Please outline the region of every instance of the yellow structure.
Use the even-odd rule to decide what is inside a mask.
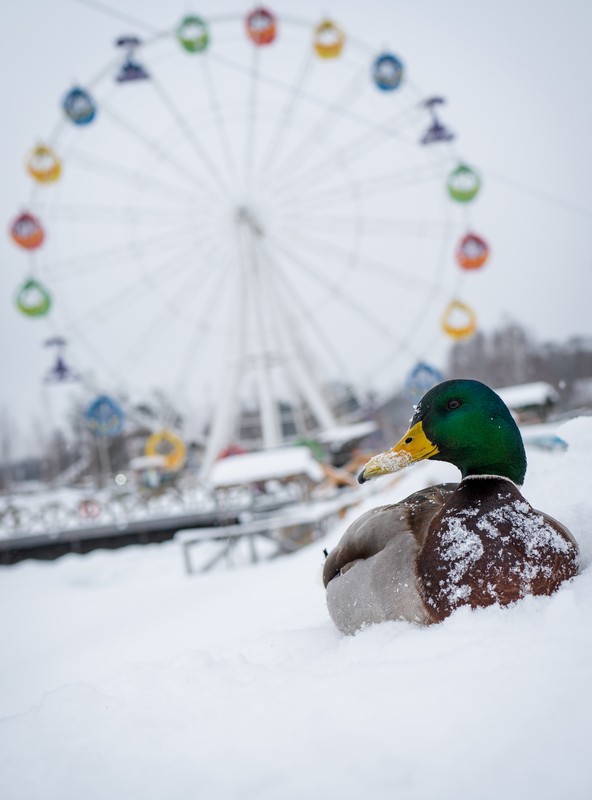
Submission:
[[[171,431],[166,429],[155,433],[150,436],[146,444],[145,451],[145,456],[163,456],[165,459],[165,469],[172,472],[177,471],[182,467],[185,461],[186,453],[186,449],[184,443],[181,438]]]

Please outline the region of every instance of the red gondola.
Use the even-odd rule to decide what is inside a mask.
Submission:
[[[44,231],[39,220],[33,215],[28,212],[23,212],[13,221],[10,227],[10,235],[14,242],[25,249],[33,250],[41,246],[45,237]]]
[[[271,43],[275,40],[277,33],[277,20],[274,14],[262,7],[258,7],[248,14],[246,18],[246,27],[247,35],[255,45],[260,46],[266,45]]]
[[[468,233],[460,242],[456,251],[456,259],[461,268],[468,270],[477,269],[483,266],[487,262],[490,252],[489,246],[483,238],[473,233]]]

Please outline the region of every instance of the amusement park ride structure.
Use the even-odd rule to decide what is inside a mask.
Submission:
[[[253,358],[257,378],[263,449],[278,447],[283,442],[279,405],[272,387],[271,368],[274,355],[268,348],[263,327],[264,314],[260,306],[265,294],[264,271],[274,266],[264,248],[265,230],[249,206],[239,206],[236,211],[235,222],[236,240],[238,245],[236,306],[231,315],[236,325],[230,352],[226,384],[220,394],[220,401],[215,412],[203,464],[204,473],[208,473],[219,454],[231,439],[239,401],[240,382],[245,365],[245,346],[249,319],[252,323],[254,348]],[[298,387],[302,397],[311,410],[321,430],[334,427],[339,423],[323,393],[322,387],[308,367],[305,356],[288,320],[281,313],[277,318],[275,344],[275,359],[285,365],[293,385]]]
[[[25,165],[34,185],[29,204],[10,223],[11,240],[28,259],[29,274],[16,291],[16,309],[27,317],[47,320],[45,339],[57,354],[47,382],[77,380],[89,399],[86,420],[96,437],[118,435],[124,425],[124,410],[113,397],[122,386],[137,396],[157,379],[171,392],[193,398],[209,394],[211,414],[201,476],[207,478],[220,453],[236,440],[237,422],[248,398],[259,410],[262,449],[283,445],[281,402],[305,406],[319,433],[342,425],[327,389],[328,379],[359,386],[394,362],[414,397],[442,378],[429,356],[435,337],[467,338],[475,332],[478,317],[462,293],[465,276],[482,268],[489,258],[489,245],[472,227],[468,208],[481,189],[481,178],[455,151],[455,135],[441,119],[445,99],[420,92],[400,51],[380,51],[348,34],[331,18],[316,24],[259,7],[245,16],[183,17],[175,27],[144,40],[127,33],[116,40],[118,56],[84,85],[75,85],[64,94],[60,120],[47,140],[34,146]],[[170,430],[166,418],[153,430],[147,456],[185,452],[180,431]],[[294,438],[312,435],[305,425]],[[88,381],[90,360],[96,377]],[[150,359],[152,369],[139,370]]]

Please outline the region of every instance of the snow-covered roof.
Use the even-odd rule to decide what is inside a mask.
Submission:
[[[216,462],[213,467],[208,481],[213,488],[221,488],[227,486],[232,486],[273,479],[279,479],[303,475],[307,476],[312,482],[319,482],[323,479],[324,474],[321,466],[313,457],[309,448],[305,446],[295,446],[230,456]]]
[[[519,409],[534,406],[542,405],[548,402],[556,402],[559,396],[553,386],[546,382],[540,381],[531,383],[495,389],[496,393],[501,397],[510,409]]]
[[[337,426],[323,431],[316,437],[321,443],[342,444],[356,439],[360,439],[374,432],[378,427],[376,422],[370,420],[349,425]]]
[[[147,456],[145,455],[136,457],[130,460],[130,467],[134,470],[139,470],[164,467],[166,464],[166,458],[161,455],[151,455]]]

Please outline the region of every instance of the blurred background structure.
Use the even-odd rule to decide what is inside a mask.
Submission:
[[[500,389],[529,384],[514,409],[524,422],[550,421],[592,407],[592,323],[588,308],[592,277],[589,133],[590,58],[585,38],[591,12],[579,3],[508,3],[481,8],[469,3],[342,2],[332,10],[307,0],[295,11],[286,0],[265,7],[219,1],[210,9],[131,0],[115,5],[91,0],[61,0],[51,6],[31,0],[10,11],[4,51],[10,66],[2,77],[12,119],[3,133],[7,165],[1,201],[8,234],[1,245],[3,297],[0,408],[0,488],[8,498],[2,515],[6,531],[55,530],[96,525],[108,507],[114,520],[168,515],[192,504],[212,514],[212,470],[221,457],[297,444],[325,465],[324,479],[335,489],[348,486],[361,452],[383,446],[405,426],[412,402],[443,377],[474,377]],[[40,499],[34,515],[13,502],[25,489]],[[244,473],[252,504],[254,477]],[[64,491],[75,492],[65,512]],[[303,498],[286,490],[286,502]]]

